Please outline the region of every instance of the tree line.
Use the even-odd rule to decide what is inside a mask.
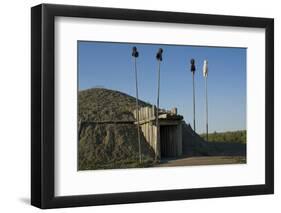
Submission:
[[[217,132],[209,133],[208,137],[208,141],[211,142],[224,142],[237,143],[246,144],[246,130],[238,130],[240,131],[235,131],[221,132]],[[202,136],[206,141],[206,134],[201,134],[201,138]]]

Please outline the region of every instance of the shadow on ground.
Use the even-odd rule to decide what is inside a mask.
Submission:
[[[237,143],[225,142],[207,142],[200,136],[195,132],[193,130],[189,124],[184,123],[183,126],[183,155],[186,156],[240,156],[246,156],[246,144]]]
[[[25,197],[21,197],[23,198],[19,198],[19,201],[27,205],[30,205],[30,199]]]

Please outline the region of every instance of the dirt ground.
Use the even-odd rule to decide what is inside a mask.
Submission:
[[[174,159],[176,158],[165,159],[161,160],[161,163],[157,165],[154,166],[156,167],[163,167],[182,166],[188,166],[205,165],[209,165],[228,164],[237,164],[246,163],[246,159],[245,156],[207,156],[205,157],[188,157],[180,158]]]

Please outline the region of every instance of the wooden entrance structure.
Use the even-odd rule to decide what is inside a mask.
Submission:
[[[160,129],[159,134],[157,134],[156,117],[156,106],[149,106],[147,107],[143,107],[139,109],[139,119],[140,127],[144,136],[146,140],[154,150],[160,156],[156,156],[160,159],[163,158],[182,156],[182,121],[183,117],[177,114],[177,108],[172,108],[171,110],[167,110],[159,109],[159,125]],[[134,115],[136,119],[136,111],[134,111]]]

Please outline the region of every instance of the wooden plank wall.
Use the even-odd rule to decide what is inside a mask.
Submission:
[[[165,126],[160,126],[160,139],[161,155],[165,157],[174,157],[182,155],[182,133],[181,124],[177,125]]]
[[[150,106],[146,107],[143,107],[139,109],[139,119],[142,124],[145,121],[147,121],[155,119],[155,113],[156,109],[155,106],[149,107]],[[134,110],[134,117],[137,118],[136,114],[136,110]]]
[[[177,146],[176,142],[177,138],[175,137],[176,127],[177,126],[161,126],[160,129],[160,136],[161,144],[160,142],[161,152],[161,157],[173,157],[177,156]]]
[[[155,152],[157,149],[157,140],[160,140],[160,147],[165,146],[164,150],[166,150],[169,156],[178,156],[182,155],[182,125],[180,121],[179,124],[177,124],[173,123],[173,125],[163,126],[163,131],[166,131],[165,135],[164,133],[163,133],[157,136],[157,128],[154,122],[155,118],[155,114],[156,110],[155,106],[151,106],[153,107],[143,107],[139,109],[139,114],[140,126],[143,134],[146,140],[154,150]],[[136,111],[134,111],[134,115],[136,119]],[[161,139],[161,135],[166,138]],[[162,127],[162,126],[160,126],[160,132]],[[158,151],[163,150],[161,149]]]
[[[151,124],[152,123],[145,123],[141,125],[141,129],[146,140],[154,150],[154,151],[156,150],[157,134],[157,130],[156,126]]]
[[[177,156],[181,156],[183,152],[182,149],[183,149],[182,142],[182,125],[183,125],[181,121],[180,123],[177,127],[177,137],[176,135],[177,139]]]

